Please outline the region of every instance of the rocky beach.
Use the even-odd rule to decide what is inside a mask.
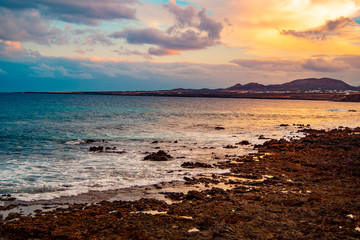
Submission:
[[[184,181],[169,182],[143,187],[136,187],[117,191],[94,192],[84,197],[78,196],[78,202],[70,198],[49,202],[36,202],[31,216],[17,213],[14,209],[29,208],[29,204],[13,205],[11,196],[2,196],[2,200],[8,202],[6,206],[1,207],[1,213],[8,213],[0,219],[0,239],[7,239],[316,239],[360,239],[360,128],[353,129],[340,127],[332,130],[300,129],[307,135],[303,138],[295,140],[270,140],[261,145],[256,145],[257,153],[249,154],[245,156],[229,155],[212,165],[195,162],[184,162],[183,168],[212,168],[229,169],[227,174],[205,174],[194,177],[184,177]],[[164,155],[165,160],[172,160],[163,150],[158,155]],[[103,195],[103,201],[93,202],[91,196],[97,199],[102,199],[97,195]]]

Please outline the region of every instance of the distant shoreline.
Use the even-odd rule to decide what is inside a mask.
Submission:
[[[342,93],[295,93],[297,92],[289,93],[265,93],[249,92],[245,93],[233,91],[215,90],[193,90],[189,91],[163,90],[158,91],[77,91],[55,92],[23,92],[29,94],[65,94],[88,95],[103,95],[126,96],[144,96],[167,97],[195,97],[218,98],[231,98],[254,99],[269,99],[292,100],[307,100],[328,101],[351,102],[360,102],[360,93],[352,93],[348,94]]]

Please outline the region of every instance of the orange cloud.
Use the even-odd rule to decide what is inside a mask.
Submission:
[[[6,41],[0,40],[0,55],[3,56],[10,57],[22,55],[25,55],[26,52],[21,43],[12,41]]]
[[[230,0],[225,1],[205,0],[200,0],[204,5],[210,9],[214,9],[214,14],[217,19],[222,18],[231,24],[225,24],[222,36],[222,42],[231,47],[242,47],[246,49],[246,54],[266,58],[276,56],[284,58],[297,59],[306,57],[317,54],[333,55],[348,54],[360,54],[360,27],[352,18],[358,15],[360,8],[360,1],[356,0],[259,0],[246,1]],[[308,38],[317,36],[328,40],[325,42],[313,42]]]

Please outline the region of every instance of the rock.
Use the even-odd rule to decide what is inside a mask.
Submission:
[[[270,138],[266,138],[264,135],[260,135],[258,139],[268,139]]]
[[[290,125],[288,124],[280,124],[280,127],[288,127]]]
[[[232,149],[239,148],[237,146],[229,145],[222,147],[228,149]]]
[[[4,194],[0,197],[0,201],[13,201],[17,199],[14,197],[13,198],[11,194]]]
[[[209,164],[198,162],[184,162],[181,166],[181,167],[186,168],[211,168],[213,167]]]
[[[250,142],[246,140],[244,140],[240,142],[235,144],[236,145],[250,145]]]
[[[215,130],[224,130],[226,128],[222,127],[218,127],[220,126],[216,127],[215,126]]]
[[[149,161],[168,161],[173,158],[173,157],[165,153],[163,150],[160,150],[156,153],[152,153],[144,157],[144,160]]]
[[[190,200],[200,200],[206,198],[206,195],[204,193],[193,190],[191,191],[189,191],[187,195],[186,194],[185,199]]]
[[[96,152],[103,152],[104,151],[104,147],[102,146],[97,146],[99,147],[94,146],[92,147],[91,148],[90,146],[89,151]]]
[[[86,144],[94,143],[96,141],[92,139],[88,139],[84,142],[86,142]]]

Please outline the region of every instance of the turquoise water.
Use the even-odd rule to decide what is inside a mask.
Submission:
[[[253,146],[246,146],[235,149],[224,149],[223,146],[244,140],[248,140],[253,144],[263,143],[257,136],[262,135],[269,138],[294,138],[303,136],[293,124],[309,124],[314,128],[331,128],[340,126],[355,127],[360,124],[360,103],[345,103],[306,101],[232,99],[143,97],[87,95],[14,94],[0,94],[0,194],[10,193],[22,200],[49,199],[67,195],[74,195],[92,190],[114,189],[180,179],[185,175],[190,175],[206,170],[193,170],[183,169],[179,166],[185,161],[216,162],[215,156],[222,158],[227,154],[241,155],[253,151]],[[158,151],[159,148],[165,150],[175,158],[170,162],[146,162],[142,160],[147,153]],[[91,146],[115,147],[125,153],[96,153],[88,151]],[[289,127],[280,127],[279,124],[289,124]],[[224,130],[216,130],[220,125]],[[96,142],[85,143],[89,139]],[[354,109],[358,112],[348,112]]]

